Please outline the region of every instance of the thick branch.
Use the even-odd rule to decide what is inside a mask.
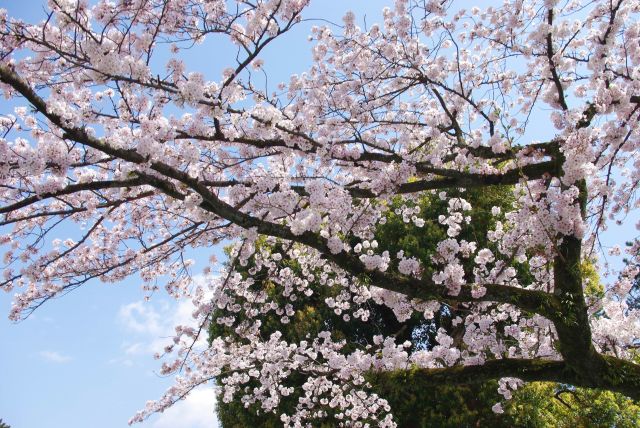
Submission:
[[[556,68],[554,57],[555,54],[553,48],[553,43],[552,36],[551,31],[547,35],[546,42],[547,40],[547,52],[546,52],[549,63],[550,70],[552,77],[553,82],[556,87],[558,102],[564,111],[568,110],[568,107],[566,103],[564,91],[561,80]],[[547,22],[551,28],[553,24],[554,16],[553,9],[549,9]]]
[[[370,375],[377,380],[406,379],[423,387],[431,387],[445,385],[474,384],[505,377],[513,377],[528,381],[553,381],[574,384],[577,380],[565,363],[561,361],[516,359],[502,359],[488,361],[481,365],[457,366],[430,369],[420,368],[407,371],[402,370],[387,372],[375,372]]]
[[[487,293],[483,298],[474,298],[471,293],[471,287],[467,286],[456,296],[449,295],[446,287],[435,284],[430,278],[416,279],[396,274],[368,271],[360,260],[353,255],[342,252],[335,254],[331,252],[325,240],[314,233],[308,231],[300,235],[293,234],[286,226],[259,219],[242,212],[223,201],[202,182],[173,167],[161,162],[155,161],[149,163],[152,169],[169,179],[177,180],[203,197],[202,208],[245,229],[255,228],[258,233],[301,243],[317,250],[326,258],[347,271],[355,275],[367,277],[378,287],[403,294],[409,297],[424,300],[465,301],[491,301],[512,304],[532,313],[537,313],[547,316],[555,305],[554,297],[544,292],[499,285],[486,285]],[[141,155],[136,150],[116,148],[104,141],[90,135],[85,129],[67,126],[59,116],[47,111],[45,101],[22,79],[6,66],[0,64],[0,80],[10,85],[19,92],[53,123],[65,132],[65,137],[108,154],[136,164],[148,163],[147,158]],[[183,199],[184,195],[170,182],[164,179],[138,172],[138,176],[146,183],[162,191],[173,198]]]
[[[425,180],[419,180],[412,182],[402,184],[393,192],[399,194],[414,193],[428,190],[432,190],[454,188],[466,188],[483,187],[497,185],[512,185],[517,183],[523,179],[538,179],[557,170],[557,163],[554,161],[547,161],[536,164],[530,164],[518,169],[513,169],[501,174],[481,174],[460,172],[452,170],[439,170],[432,173],[446,175],[446,178]],[[367,189],[349,188],[349,193],[355,197],[368,198],[372,198],[377,196],[375,193]],[[424,172],[430,170],[424,167],[420,169]]]
[[[601,388],[622,393],[634,399],[640,399],[640,366],[629,362],[612,357],[601,357],[602,366],[588,377],[577,374],[570,365],[562,361],[555,361],[536,359],[505,359],[488,361],[481,365],[465,366],[456,366],[444,368],[403,370],[387,372],[373,372],[368,376],[377,383],[406,379],[407,382],[416,383],[425,388],[443,385],[473,384],[506,377],[515,377],[529,382],[540,381],[558,382],[586,388]]]

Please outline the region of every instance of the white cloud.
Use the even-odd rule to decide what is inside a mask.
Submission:
[[[150,357],[155,353],[163,354],[165,346],[172,344],[176,325],[197,327],[197,322],[192,316],[194,309],[191,299],[185,298],[178,300],[163,296],[159,296],[150,301],[139,301],[121,306],[117,314],[117,321],[126,333],[126,340],[121,345],[120,355],[111,359],[108,363],[140,367],[148,369]],[[183,400],[173,405],[163,413],[152,417],[148,424],[152,428],[218,428],[219,424],[215,412],[215,394],[212,388],[202,388],[193,391]],[[207,347],[207,330],[203,330],[193,351]],[[149,370],[150,375],[160,369],[160,363],[153,361],[154,370]],[[207,279],[195,277],[196,281],[201,283]]]
[[[130,359],[126,358],[113,358],[108,361],[108,364],[113,365],[121,365],[125,367],[132,367],[134,366],[134,362]]]
[[[214,412],[216,398],[213,388],[201,388],[193,391],[188,395],[186,399],[175,404],[163,413],[157,416],[151,425],[151,428],[217,428],[220,426]]]
[[[193,319],[192,314],[195,309],[192,302],[188,297],[177,300],[167,298],[165,299],[155,299],[151,301],[137,301],[120,307],[117,318],[119,322],[129,334],[127,341],[122,344],[123,354],[128,356],[162,354],[166,345],[170,345],[175,334],[175,327],[179,325],[197,327],[197,321]],[[196,348],[207,347],[207,331],[202,331]],[[205,286],[205,282],[213,280],[202,276],[195,276],[193,282],[200,286]]]
[[[148,350],[144,343],[140,342],[137,342],[132,344],[124,343],[123,344],[125,354],[130,355],[138,355],[146,353],[148,353]]]
[[[122,351],[125,356],[150,356],[156,353],[163,354],[165,346],[173,343],[172,339],[175,334],[175,326],[181,325],[195,326],[196,322],[191,315],[194,309],[190,299],[183,299],[176,303],[163,301],[159,302],[148,302],[140,301],[128,304],[121,307],[118,314],[118,320],[129,334],[126,341],[122,343]],[[206,344],[206,331],[200,339],[200,345]]]
[[[140,301],[121,306],[118,315],[119,321],[129,330],[136,333],[145,334],[156,335],[160,333],[162,329],[161,325],[161,317],[153,305],[148,302]]]
[[[73,359],[70,356],[64,355],[58,352],[54,351],[45,350],[40,352],[39,355],[45,360],[51,362],[60,364],[69,362]]]

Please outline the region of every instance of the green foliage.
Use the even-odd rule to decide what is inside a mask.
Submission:
[[[504,399],[498,393],[497,381],[468,385],[441,385],[425,388],[413,381],[411,371],[395,375],[392,381],[380,379],[373,374],[368,379],[374,391],[388,400],[399,427],[534,427],[625,427],[640,426],[639,407],[621,395],[608,392],[584,390],[570,390],[554,383],[535,383],[527,385],[514,394],[514,399],[504,403],[505,414],[494,414],[490,407]],[[324,303],[325,299],[337,295],[337,288],[313,284],[313,295],[298,297],[296,314],[285,327],[280,322],[280,317],[271,312],[261,317],[263,337],[267,337],[275,331],[282,332],[284,340],[297,343],[322,331],[330,331],[335,339],[345,339],[351,344],[346,353],[367,342],[374,334],[395,335],[399,343],[409,339],[417,347],[430,349],[434,344],[437,330],[442,327],[456,340],[461,340],[462,326],[453,327],[451,321],[465,309],[446,306],[436,313],[433,320],[426,320],[420,313],[400,324],[389,308],[371,304],[369,322],[352,319],[346,322]],[[438,223],[438,216],[447,212],[447,205],[437,195],[426,193],[411,201],[398,198],[392,201],[386,223],[375,232],[378,242],[393,255],[402,249],[406,257],[415,257],[420,260],[427,276],[431,276],[435,268],[430,256],[435,255],[437,243],[446,238],[446,228]],[[449,191],[449,196],[460,196],[472,204],[471,223],[464,227],[458,239],[477,242],[478,249],[485,248],[498,252],[486,238],[487,231],[494,229],[499,218],[491,214],[491,207],[498,206],[505,212],[510,210],[514,200],[510,188],[496,187],[461,192]],[[227,404],[218,399],[218,416],[224,428],[283,426],[279,416],[281,412],[292,413],[297,403],[299,387],[304,378],[292,375],[286,385],[296,387],[296,393],[282,399],[278,414],[265,414],[258,405],[246,406],[237,398]],[[585,293],[588,298],[598,299],[604,291],[593,263],[583,263],[581,270],[587,284]],[[426,220],[421,229],[411,223],[405,223],[396,209],[415,203],[421,208],[420,216]],[[254,287],[265,290],[273,301],[283,304],[287,301],[277,286],[257,274]],[[233,329],[215,324],[210,327],[210,338],[235,335]],[[527,265],[512,261],[512,265],[524,281],[531,279]],[[285,249],[262,240],[257,245],[260,250],[285,253]],[[302,273],[297,261],[284,258],[280,263],[298,273]],[[236,270],[246,274],[253,266],[250,261],[248,266]],[[329,423],[317,423],[320,428],[334,426]],[[257,385],[249,383],[247,391]],[[471,268],[471,258],[465,262]]]
[[[2,421],[4,420],[0,419],[0,428],[12,428],[9,425]]]
[[[442,200],[436,195],[429,193],[424,193],[417,197],[414,203],[421,208],[419,216],[425,219],[425,226],[419,228],[410,223],[405,223],[401,214],[396,214],[395,209],[407,204],[399,197],[394,200],[384,225],[380,225],[376,231],[375,236],[381,247],[389,250],[390,254],[395,255],[398,251],[403,250],[406,257],[415,257],[422,262],[428,276],[434,269],[431,258],[436,252],[436,247],[439,242],[447,238],[446,227],[438,223],[438,217],[447,213],[448,202]],[[472,204],[472,210],[464,214],[471,216],[472,221],[464,227],[457,239],[478,242],[479,249],[485,246],[491,248],[491,243],[487,242],[486,235],[487,231],[496,228],[496,219],[491,213],[491,208],[495,206],[500,207],[503,211],[510,210],[514,199],[510,188],[495,186],[481,189],[469,189],[464,192],[453,190],[447,192],[448,196],[464,198]],[[472,260],[467,261],[471,264]]]
[[[640,426],[640,406],[622,395],[606,391],[573,388],[567,385],[545,382],[530,383],[516,391],[511,400],[505,401],[497,392],[497,380],[474,385],[442,385],[435,387],[425,387],[413,379],[412,372],[397,372],[389,381],[389,376],[385,376],[386,381],[382,384],[373,373],[369,380],[374,386],[374,390],[388,399],[400,428],[438,427],[445,428],[482,427],[505,428],[517,427],[526,428],[570,428],[585,427],[630,428]],[[503,401],[504,414],[496,414],[491,411],[492,404]]]
[[[282,428],[282,423],[277,415],[270,413],[264,414],[255,406],[246,409],[239,400],[234,400],[229,403],[224,403],[219,399],[216,406],[216,413],[222,427],[227,428],[245,428],[247,427]]]
[[[584,261],[581,265],[581,272],[583,281],[586,285],[584,291],[586,297],[593,299],[600,299],[604,297],[604,287],[600,280],[598,272],[594,263],[588,261]]]
[[[493,413],[491,409],[492,405],[501,399],[497,392],[498,387],[497,380],[476,385],[441,385],[434,387],[425,387],[414,380],[412,371],[394,373],[391,379],[386,375],[384,381],[373,374],[367,379],[373,386],[374,391],[388,400],[399,428],[438,427],[449,428],[485,426],[500,426],[501,416]]]
[[[532,428],[556,427],[560,428],[591,427],[604,427],[630,428],[640,426],[640,406],[624,396],[607,391],[584,389],[576,389],[569,386],[543,382],[530,384],[516,392],[513,399],[505,404],[504,422],[509,426]]]
[[[261,317],[263,334],[265,338],[276,331],[281,331],[285,340],[295,342],[314,336],[321,331],[330,331],[336,340],[345,338],[352,348],[367,343],[374,334],[395,335],[399,343],[409,339],[418,347],[432,347],[435,343],[434,338],[439,328],[452,329],[451,321],[458,314],[455,308],[445,307],[435,315],[434,320],[425,320],[421,314],[416,314],[406,322],[400,323],[388,307],[370,304],[371,317],[367,322],[352,319],[346,322],[324,303],[325,299],[336,295],[338,289],[314,284],[312,296],[298,296],[295,318],[284,329],[279,317],[272,312]],[[485,402],[499,402],[496,383],[482,387],[482,392],[475,387],[459,388],[444,386],[425,391],[411,391],[411,386],[399,390],[397,385],[378,385],[373,381],[373,388],[385,397],[389,396],[398,421],[407,421],[405,426],[416,426],[430,420],[437,424],[453,420],[455,426],[462,426],[469,421],[490,420],[495,416]],[[446,228],[437,222],[438,216],[447,212],[447,202],[430,193],[426,193],[410,202],[398,198],[392,202],[385,224],[380,226],[376,233],[376,238],[382,247],[394,254],[402,249],[407,257],[417,257],[422,263],[426,275],[430,276],[435,268],[430,257],[435,254],[437,243],[447,238]],[[462,197],[470,202],[474,208],[468,214],[474,219],[462,232],[460,239],[477,242],[480,247],[487,246],[486,231],[494,228],[496,219],[491,213],[491,208],[498,205],[504,212],[510,209],[513,199],[510,189],[496,187],[464,192],[450,191],[448,195]],[[279,415],[265,414],[255,405],[245,408],[238,398],[228,404],[218,400],[218,415],[223,427],[260,426],[281,426]],[[424,227],[419,228],[412,223],[404,222],[401,214],[394,212],[406,204],[420,206],[420,216],[426,220]],[[267,291],[271,299],[279,303],[287,301],[275,284],[261,279],[258,273],[254,286]],[[210,329],[210,338],[235,335],[233,329],[213,323]],[[297,402],[296,393],[282,400],[279,411],[291,413]],[[279,245],[269,245],[263,240],[256,244],[260,250],[285,253]],[[295,260],[283,259],[281,264],[300,274],[300,267]],[[293,376],[287,381],[293,386],[301,386],[302,380]],[[253,266],[250,260],[249,265],[237,270],[246,274]],[[213,319],[222,314],[218,310]],[[484,398],[484,393],[492,396]],[[256,386],[250,383],[247,388]],[[413,398],[407,400],[406,394]]]
[[[405,257],[414,257],[420,260],[423,271],[423,277],[430,279],[437,268],[432,259],[436,252],[437,244],[447,238],[447,228],[439,223],[438,216],[447,214],[448,200],[443,200],[435,193],[426,192],[415,197],[413,204],[420,207],[419,216],[426,221],[421,229],[410,223],[405,223],[401,214],[396,213],[397,208],[411,204],[398,197],[394,200],[388,213],[386,223],[378,227],[375,236],[381,247],[387,249],[392,256],[402,249]],[[464,214],[471,217],[471,222],[463,227],[461,233],[456,238],[461,241],[476,242],[479,249],[488,248],[497,254],[497,248],[487,240],[487,231],[495,229],[500,216],[495,216],[490,212],[494,206],[500,208],[502,212],[510,211],[515,200],[510,187],[495,186],[481,189],[469,189],[462,191],[452,189],[447,191],[448,196],[464,198],[472,205],[472,210]],[[421,314],[416,314],[404,324],[409,337],[415,346],[428,348],[433,346],[438,329],[443,327],[451,336],[456,337],[456,330],[450,322],[460,314],[458,308],[444,306],[435,316],[433,320],[425,320]],[[385,322],[392,322],[388,328],[384,323],[380,327],[383,334],[394,334],[401,326],[394,325],[395,316]],[[513,263],[519,275],[526,280],[530,279],[528,265]],[[469,273],[468,282],[475,281],[472,275],[473,257],[462,260],[465,271]],[[392,262],[392,269],[397,267],[396,262]],[[461,334],[462,324],[457,328]]]

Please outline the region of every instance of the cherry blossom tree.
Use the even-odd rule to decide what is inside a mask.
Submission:
[[[218,378],[223,401],[240,396],[243,402],[279,414],[284,426],[304,426],[329,419],[345,426],[394,426],[392,408],[368,387],[366,375],[391,376],[408,369],[424,386],[500,379],[500,391],[507,398],[522,381],[551,381],[610,390],[640,399],[640,366],[634,362],[640,336],[640,312],[624,303],[639,269],[635,259],[619,272],[601,262],[601,270],[615,278],[601,297],[586,296],[582,264],[604,254],[599,237],[611,222],[623,222],[638,209],[640,84],[640,2],[636,0],[513,0],[484,10],[445,0],[398,0],[383,11],[382,24],[358,26],[354,13],[345,14],[342,26],[325,24],[311,29],[313,66],[274,88],[264,88],[262,51],[272,43],[286,43],[287,33],[301,22],[308,0],[99,0],[48,0],[49,13],[35,25],[0,14],[0,83],[4,96],[19,106],[1,117],[0,165],[4,259],[2,289],[17,293],[10,318],[18,320],[47,301],[95,279],[114,283],[138,274],[149,296],[162,285],[170,295],[194,300],[194,326],[176,326],[176,337],[167,347],[162,372],[176,375],[175,386],[131,420],[137,422],[185,397],[194,388]],[[367,343],[347,343],[326,330],[292,343],[276,331],[266,336],[259,316],[273,312],[284,325],[294,319],[301,296],[313,293],[313,281],[336,288],[338,297],[324,301],[347,321],[369,319],[368,302],[389,306],[401,322],[417,312],[429,320],[444,304],[464,313],[462,342],[440,331],[431,350],[410,350],[412,343],[397,343],[395,336],[373,335]],[[374,233],[399,199],[398,214],[419,234],[423,227],[440,227],[445,233],[428,261],[380,246]],[[494,209],[495,227],[484,231],[487,249],[459,237],[474,222],[464,189],[513,185],[512,210]],[[180,52],[213,39],[233,45],[238,55],[219,76],[188,69]],[[194,285],[188,251],[207,251],[223,241],[235,242],[223,272],[203,285]],[[427,191],[446,202],[448,211],[437,218],[422,218],[417,201]],[[292,412],[280,412],[278,403],[292,392],[286,379],[302,375],[304,392]],[[206,343],[202,339],[211,323],[228,327],[235,334]],[[638,239],[633,240],[628,257],[637,257]]]

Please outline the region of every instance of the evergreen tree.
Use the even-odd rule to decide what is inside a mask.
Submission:
[[[388,399],[399,427],[483,427],[610,426],[633,426],[640,423],[640,408],[622,395],[603,391],[577,389],[555,383],[532,383],[514,393],[514,399],[505,402],[503,415],[492,412],[492,405],[505,400],[498,392],[498,381],[492,381],[462,385],[424,385],[409,371],[403,371],[390,375],[377,376],[374,372],[367,378],[376,393]],[[355,319],[345,320],[338,311],[332,311],[322,303],[329,298],[336,298],[335,289],[315,283],[313,288],[314,293],[305,299],[305,310],[299,311],[284,330],[278,321],[280,317],[273,313],[264,316],[262,333],[266,337],[279,329],[288,342],[297,342],[327,329],[335,339],[347,339],[350,344],[365,346],[374,334],[394,335],[398,343],[410,339],[414,347],[430,349],[437,344],[436,336],[441,329],[460,342],[465,326],[456,325],[455,318],[466,310],[465,306],[442,305],[430,320],[415,312],[408,321],[400,322],[388,306],[371,304],[368,322]],[[385,224],[380,226],[376,233],[376,240],[391,251],[403,250],[406,257],[416,257],[429,269],[436,244],[446,238],[446,229],[436,221],[426,222],[420,235],[410,231],[406,216],[406,206],[396,199]],[[474,208],[470,215],[475,220],[461,232],[461,239],[476,242],[479,248],[492,248],[492,243],[486,241],[486,231],[495,228],[496,216],[490,214],[495,207],[508,212],[514,200],[510,189],[497,186],[480,191],[471,189],[463,193],[452,190],[449,195],[455,194],[468,200]],[[237,398],[228,403],[218,399],[218,416],[224,428],[259,427],[278,427],[282,424],[277,414],[265,413],[256,405],[247,407]],[[425,219],[434,219],[446,212],[447,206],[436,194],[424,193],[415,201]],[[596,271],[590,263],[582,263],[583,275],[589,285],[585,291],[587,297],[600,298],[603,290]],[[280,408],[286,410],[294,408],[302,391],[303,378],[292,377],[287,385],[293,387],[294,391]],[[269,290],[269,298],[286,300],[271,284],[256,282],[255,287]],[[210,338],[233,335],[232,331],[219,325],[211,325]],[[514,261],[512,265],[522,276],[527,275],[528,267]],[[261,244],[265,250],[285,253],[277,246],[270,246],[262,239]],[[293,269],[298,269],[297,261],[288,259],[281,262]],[[242,270],[249,271],[255,266],[247,265]],[[595,420],[602,425],[588,425]],[[334,426],[327,422],[326,427]],[[214,319],[222,314],[216,313]]]

